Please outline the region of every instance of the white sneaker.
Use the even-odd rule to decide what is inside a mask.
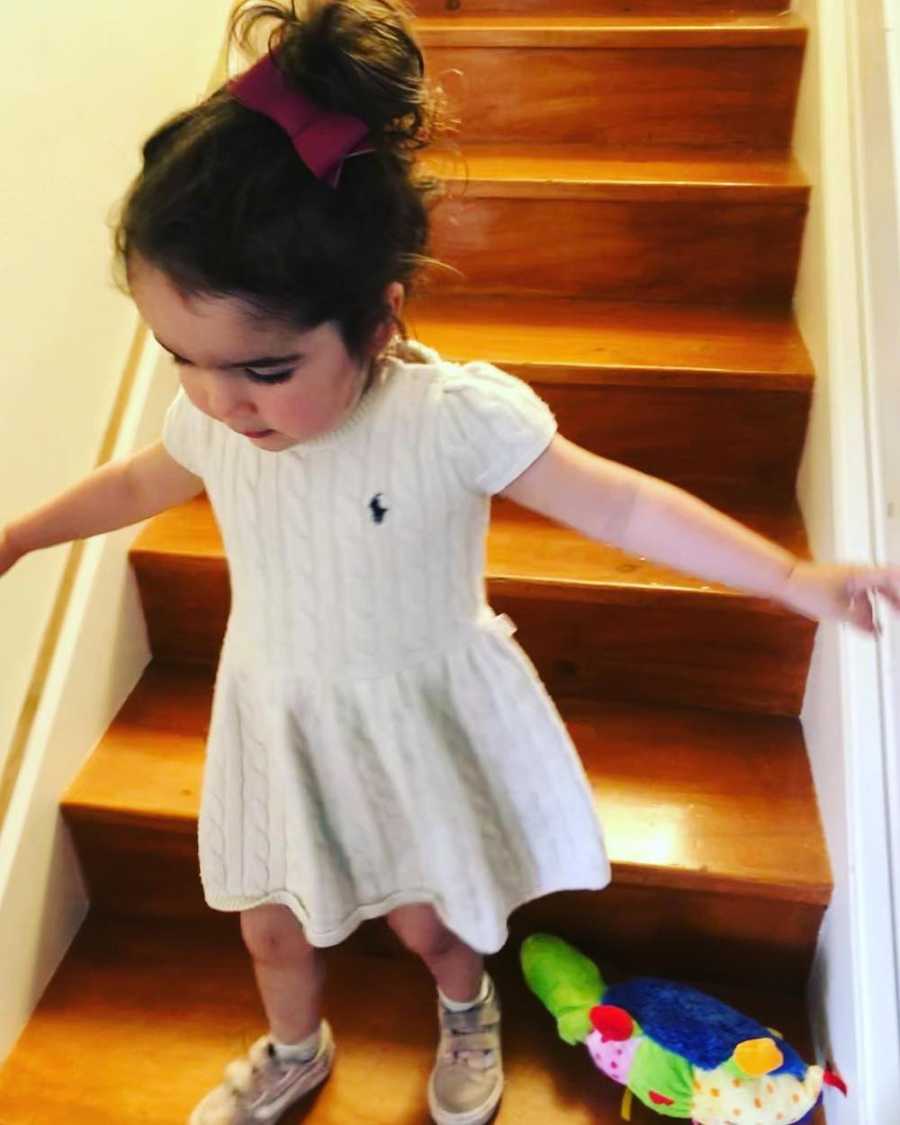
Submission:
[[[501,1099],[504,1084],[500,1035],[501,1008],[494,985],[490,980],[490,990],[484,1002],[462,1012],[451,1012],[438,1000],[441,1034],[435,1066],[430,1077],[428,1089],[429,1108],[435,1125],[485,1125],[490,1119]]]
[[[318,1053],[306,1062],[279,1058],[268,1034],[263,1036],[250,1047],[247,1057],[230,1062],[225,1069],[225,1081],[207,1094],[194,1110],[189,1119],[189,1125],[266,1125],[275,1122],[291,1106],[321,1084],[331,1072],[335,1051],[335,1046],[330,1025],[323,1019]]]

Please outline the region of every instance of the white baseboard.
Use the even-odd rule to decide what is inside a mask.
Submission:
[[[128,562],[128,551],[140,528],[134,526],[86,541],[59,638],[34,720],[8,811],[0,832],[0,963],[3,967],[3,1002],[0,1006],[0,1061],[8,1055],[82,923],[89,906],[85,884],[69,831],[59,811],[60,799],[138,681],[151,656],[136,580]],[[163,414],[177,383],[171,370],[161,370],[159,348],[147,346],[142,355],[113,456],[122,457],[157,439]]]
[[[815,360],[818,382],[800,492],[814,551],[821,561],[874,562],[885,558],[885,472],[880,450],[884,409],[878,404],[878,374],[888,355],[893,375],[898,350],[886,342],[896,333],[900,280],[896,267],[896,218],[889,160],[891,144],[882,114],[889,99],[880,0],[841,0],[819,4],[804,0],[799,10],[812,24],[811,87],[801,114],[802,151],[814,194],[797,302],[798,317]],[[896,713],[896,627],[890,621],[879,643],[845,627],[820,626],[802,717],[834,873],[835,891],[818,946],[809,992],[818,1058],[834,1061],[849,1084],[849,1098],[826,1091],[829,1125],[874,1125],[898,1119],[900,1100],[900,1007],[897,990],[894,865],[898,815],[894,726]]]

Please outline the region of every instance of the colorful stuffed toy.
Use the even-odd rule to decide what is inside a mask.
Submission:
[[[777,1032],[767,1029],[722,1002],[691,987],[663,980],[640,978],[607,987],[596,965],[566,941],[539,933],[524,941],[521,951],[522,968],[528,985],[556,1019],[560,1037],[569,1044],[584,1042],[597,1066],[608,1076],[626,1087],[621,1116],[629,1121],[632,1095],[663,1116],[693,1120],[694,1125],[791,1125],[808,1119],[820,1100],[823,1083],[847,1091],[842,1079],[831,1069],[807,1065]]]

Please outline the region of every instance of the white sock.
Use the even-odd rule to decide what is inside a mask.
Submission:
[[[321,1024],[312,1034],[305,1039],[295,1044],[284,1044],[279,1041],[270,1033],[269,1037],[275,1049],[276,1054],[281,1060],[309,1061],[316,1055],[319,1049],[321,1036]]]
[[[448,1011],[455,1012],[465,1011],[482,1003],[487,999],[490,991],[490,979],[485,971],[482,977],[481,985],[479,993],[475,999],[467,1002],[460,1002],[454,1001],[445,996],[439,987],[438,990],[441,1002]]]

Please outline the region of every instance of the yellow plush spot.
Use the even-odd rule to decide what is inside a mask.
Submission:
[[[754,1099],[754,1104],[756,1108],[762,1108],[762,1102],[758,1097]]]
[[[744,1073],[752,1077],[759,1077],[779,1068],[784,1062],[783,1056],[772,1039],[764,1038],[745,1041],[738,1045],[733,1054],[733,1061]]]
[[[713,1097],[719,1097],[719,1090],[715,1088],[712,1088],[710,1092]]]
[[[736,1087],[740,1087],[742,1084],[742,1080],[736,1077],[733,1081],[733,1085]]]

